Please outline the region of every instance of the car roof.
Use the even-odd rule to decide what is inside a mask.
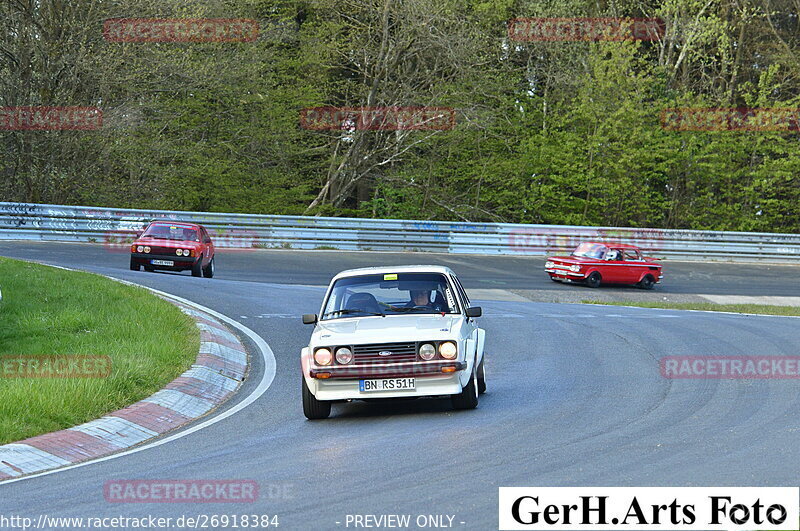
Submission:
[[[615,249],[631,249],[638,250],[640,249],[636,246],[628,244],[617,243],[607,242],[583,242],[589,244],[596,245],[600,245]]]
[[[359,276],[373,274],[402,273],[430,273],[451,274],[455,276],[454,272],[449,268],[445,266],[433,265],[405,265],[401,266],[391,266],[371,267],[351,269],[342,271],[334,276],[333,280],[345,277]]]

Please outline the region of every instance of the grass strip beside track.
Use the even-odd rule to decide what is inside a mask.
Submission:
[[[582,300],[581,302],[585,304],[614,305],[612,306],[630,306],[648,308],[686,310],[709,311],[751,314],[785,316],[800,316],[800,307],[748,304],[730,304],[702,303],[682,303],[660,302],[638,301],[616,301]]]
[[[0,287],[3,299],[0,303],[0,364],[16,357],[51,355],[66,356],[110,356],[112,370],[106,378],[54,378],[8,377],[0,365],[0,445],[81,424],[145,398],[166,385],[190,367],[196,358],[200,342],[199,332],[193,321],[176,307],[143,289],[121,284],[97,275],[63,270],[0,257]]]

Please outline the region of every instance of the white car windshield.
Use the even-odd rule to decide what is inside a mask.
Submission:
[[[325,305],[321,320],[351,317],[399,315],[404,314],[448,314],[459,313],[459,309],[453,289],[445,275],[438,273],[398,273],[394,274],[374,274],[341,278],[335,282]]]
[[[572,256],[596,259],[603,259],[607,251],[607,247],[600,244],[582,243],[573,251]]]

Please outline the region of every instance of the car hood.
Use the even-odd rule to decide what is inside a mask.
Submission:
[[[459,329],[463,324],[463,317],[459,315],[437,315],[398,315],[383,317],[369,317],[347,318],[319,322],[315,328],[311,341],[311,345],[338,344],[359,344],[382,343],[451,339],[458,336]]]
[[[547,258],[548,261],[552,261],[562,263],[573,264],[577,264],[603,261],[599,259],[581,257],[567,256],[555,256]]]
[[[147,245],[153,247],[180,248],[195,248],[200,245],[199,242],[171,240],[167,239],[156,239],[146,238],[144,239],[138,239],[132,244],[137,245]]]

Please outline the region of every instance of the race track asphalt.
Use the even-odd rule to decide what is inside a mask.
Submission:
[[[299,314],[317,312],[327,279],[341,269],[380,264],[441,263],[453,268],[468,288],[533,289],[583,289],[552,284],[541,272],[542,259],[415,254],[264,251],[220,253],[217,279],[202,279],[183,274],[130,272],[126,255],[91,245],[0,242],[0,255],[90,270],[163,290],[207,306],[250,327],[270,344],[277,361],[277,374],[267,393],[243,411],[186,437],[135,454],[45,476],[0,485],[0,515],[79,517],[278,514],[282,529],[344,529],[347,514],[375,514],[452,515],[455,529],[497,530],[498,486],[790,486],[800,477],[800,382],[796,380],[669,380],[660,375],[658,359],[668,355],[800,355],[800,320],[792,318],[527,302],[483,301],[489,389],[476,410],[453,412],[446,399],[336,405],[329,421],[306,422],[300,406],[298,354],[312,331],[300,323]],[[104,501],[103,484],[112,479],[211,479],[255,479],[261,486],[261,499],[254,504],[114,504]],[[667,292],[772,295],[800,295],[795,268],[778,266],[670,263],[670,281],[657,289]],[[243,394],[263,369],[257,359]]]

